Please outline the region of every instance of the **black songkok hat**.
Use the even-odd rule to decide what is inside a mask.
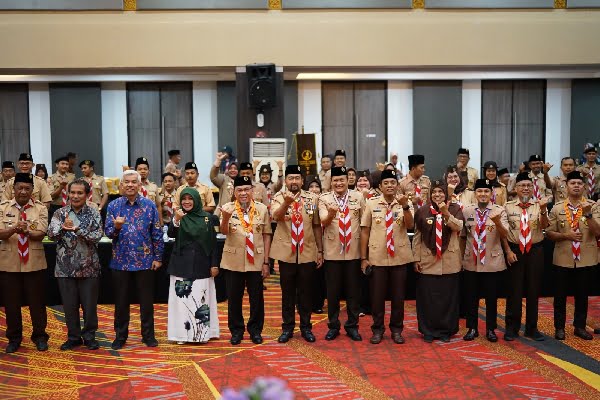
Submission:
[[[568,181],[577,179],[581,180],[585,182],[585,178],[582,172],[578,171],[573,171],[569,173],[568,173],[566,177],[566,181],[568,182]]]
[[[250,185],[252,185],[252,181],[251,181],[250,177],[246,176],[237,176],[234,180],[234,187]]]
[[[542,161],[542,159],[540,155],[536,154],[532,155],[531,155],[529,159],[529,162]]]
[[[530,177],[528,172],[522,172],[518,174],[515,179],[515,183],[518,183],[522,181],[532,181],[532,178]]]
[[[135,168],[136,168],[140,165],[144,164],[149,167],[149,165],[148,161],[146,157],[138,157],[135,163]]]
[[[32,155],[28,153],[21,153],[18,159],[18,161],[33,161]]]
[[[6,168],[10,168],[15,169],[15,165],[14,162],[10,161],[4,161],[2,164],[2,169]]]
[[[338,176],[347,176],[348,174],[348,170],[346,167],[342,166],[343,167],[332,167],[331,170],[331,176],[332,178]]]
[[[94,167],[95,164],[93,160],[84,160],[80,162],[79,165],[80,169],[83,165],[91,166],[89,167]]]
[[[584,155],[585,154],[589,152],[597,152],[597,149],[593,146],[589,146],[591,147],[587,147],[584,151]]]
[[[196,164],[192,161],[190,161],[186,163],[184,169],[185,170],[196,169],[194,170],[198,171]]]
[[[56,164],[60,163],[58,162],[64,162],[62,161],[69,162],[69,158],[66,156],[62,156],[58,158],[53,162]]]
[[[474,190],[481,189],[488,189],[493,190],[493,186],[492,181],[491,181],[487,179],[477,179],[474,186]]]
[[[285,170],[285,175],[302,174],[302,171],[300,166],[298,165],[288,165]]]
[[[14,180],[14,184],[20,183],[28,183],[33,185],[34,181],[33,175],[29,173],[17,173]]]
[[[509,172],[507,168],[503,168],[499,170],[498,170],[497,174],[499,175],[497,176],[501,176],[505,174],[508,174]]]
[[[240,166],[239,170],[241,171],[248,170],[253,171],[253,168],[251,163],[247,162],[243,162],[239,164],[241,165]]]
[[[272,171],[271,167],[269,163],[262,165],[260,169],[260,174],[266,173],[271,175]]]
[[[459,148],[457,152],[457,155],[465,155],[469,156],[470,154],[468,149],[464,148]]]
[[[415,166],[420,165],[425,163],[425,157],[424,155],[420,155],[416,154],[414,155],[410,155],[408,156],[409,164],[409,169]]]
[[[384,179],[388,179],[392,178],[397,180],[397,176],[396,171],[392,170],[384,170],[381,172],[381,176],[380,181],[383,181]]]
[[[493,161],[488,161],[484,163],[484,170],[491,169],[493,169],[497,171],[498,169],[497,163]]]
[[[341,156],[346,157],[346,153],[345,150],[339,149],[335,151],[335,156],[333,157],[337,156]]]

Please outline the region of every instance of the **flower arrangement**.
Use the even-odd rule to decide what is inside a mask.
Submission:
[[[286,382],[281,379],[273,377],[258,377],[253,382],[251,386],[243,388],[239,391],[229,388],[225,389],[222,394],[221,400],[293,400],[295,397],[292,391],[287,386]]]

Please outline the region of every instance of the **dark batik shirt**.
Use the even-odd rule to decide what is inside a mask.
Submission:
[[[103,234],[102,224],[100,214],[97,209],[85,205],[78,213],[68,205],[56,211],[53,216],[48,228],[48,237],[57,242],[55,276],[59,278],[88,278],[100,276],[101,268],[98,255],[97,245]],[[62,230],[62,226],[69,213],[76,224],[79,223],[79,230],[75,232]]]
[[[110,269],[129,271],[137,271],[150,269],[153,261],[162,261],[162,257],[164,244],[162,239],[163,235],[156,206],[154,202],[138,194],[132,205],[124,195],[108,204],[105,233],[112,241],[112,257],[110,265]],[[125,223],[120,230],[115,229],[114,219],[118,217],[125,217]]]

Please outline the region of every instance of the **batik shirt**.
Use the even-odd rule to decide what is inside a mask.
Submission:
[[[97,245],[103,234],[101,218],[97,209],[84,205],[80,211],[76,212],[69,205],[59,209],[55,212],[48,228],[48,237],[57,242],[56,251],[56,257],[55,276],[59,278],[91,278],[100,276],[101,268],[98,255]],[[75,225],[80,227],[77,232],[67,231],[62,229],[65,220],[69,214]]]
[[[125,196],[110,202],[107,211],[105,235],[113,240],[112,247],[112,258],[110,264],[110,269],[129,271],[137,271],[150,269],[153,261],[162,261],[162,257],[164,244],[162,239],[163,235],[161,228],[157,209],[153,201],[145,198],[138,194],[132,205]],[[120,230],[115,229],[114,219],[118,217],[125,217],[125,223]]]

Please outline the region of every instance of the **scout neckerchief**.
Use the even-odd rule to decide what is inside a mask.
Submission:
[[[592,167],[589,167],[589,172],[587,177],[588,189],[588,194],[590,199],[591,199],[594,192],[595,186],[595,179],[594,172]]]
[[[236,199],[235,203],[235,207],[237,215],[245,232],[246,236],[245,244],[246,256],[247,260],[252,264],[254,264],[254,252],[253,229],[253,220],[255,213],[255,202],[251,201],[249,209],[244,211],[241,207],[240,203]]]
[[[436,255],[437,259],[442,259],[442,213],[438,211],[437,212],[433,206],[434,205],[430,205],[430,210],[432,214],[436,217],[435,229],[436,239]]]
[[[144,198],[148,198],[148,193],[147,189],[143,186],[141,186],[140,191],[141,194]]]
[[[89,178],[85,178],[90,187],[90,192],[89,192],[87,197],[87,201],[92,201],[93,191],[93,181],[91,177]]]
[[[292,202],[291,230],[291,245],[292,253],[296,254],[297,251],[299,255],[303,253],[304,240],[303,219],[302,212],[303,202],[301,197],[300,196]]]
[[[61,191],[61,206],[63,207],[67,205],[68,201],[68,199],[67,186],[64,186]]]
[[[386,225],[386,244],[387,252],[390,257],[394,257],[395,251],[393,233],[393,222],[394,224],[392,209],[392,204],[386,204],[385,227]]]
[[[164,205],[163,207],[165,210],[169,220],[172,219],[173,215],[173,200],[172,202],[173,195],[165,190],[164,199]]]
[[[541,199],[541,195],[540,190],[538,183],[538,177],[534,174],[532,172],[533,176],[533,194],[535,199],[539,200]]]
[[[419,208],[423,205],[423,201],[421,197],[422,189],[421,191],[421,187],[416,181],[415,183],[415,196],[419,197],[418,198],[417,204],[417,208]]]
[[[477,257],[479,254],[479,258],[482,265],[485,265],[486,245],[486,222],[489,215],[490,209],[486,208],[483,212],[478,208],[475,208],[477,221],[476,219],[475,233],[473,242],[474,258],[475,264],[477,264]]]
[[[522,254],[528,253],[530,251],[532,244],[532,237],[527,210],[531,204],[529,203],[518,203],[519,207],[521,207],[522,211],[520,222],[519,243],[519,247]]]
[[[348,204],[349,192],[350,191],[346,191],[346,194],[340,198],[334,194],[334,197],[339,207],[339,217],[338,221],[339,233],[339,238],[341,243],[341,247],[340,254],[343,254],[344,252],[348,253],[350,248],[352,232],[351,226],[351,222]]]
[[[495,188],[492,188],[492,193],[491,200],[492,204],[496,204],[497,196]]]
[[[565,201],[564,206],[565,214],[570,227],[574,232],[579,233],[579,221],[582,215],[582,211],[583,209],[581,203],[576,207],[572,205],[567,201]],[[580,242],[576,241],[572,241],[572,254],[575,261],[580,261]]]
[[[29,261],[29,247],[28,236],[24,234],[18,233],[18,242],[17,246],[19,257],[22,263],[25,264]],[[29,203],[25,204],[22,208],[17,202],[15,205],[20,213],[20,221],[27,221],[26,210],[33,206]]]

